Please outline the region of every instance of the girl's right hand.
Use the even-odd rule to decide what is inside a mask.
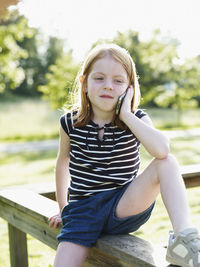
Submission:
[[[131,113],[131,103],[134,93],[133,86],[131,85],[127,90],[126,96],[124,98],[120,111],[119,118],[123,121],[124,118],[126,118],[126,114],[129,113]]]
[[[62,221],[60,213],[58,214],[57,214],[49,218],[49,227],[53,227],[54,225],[55,230],[57,228]]]

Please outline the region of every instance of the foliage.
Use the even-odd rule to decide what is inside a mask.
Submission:
[[[129,31],[122,33],[118,32],[117,36],[112,41],[125,48],[129,51],[136,65],[138,74],[140,78],[140,83],[142,95],[143,96],[142,103],[144,105],[151,105],[158,106],[160,103],[157,98],[165,88],[166,84],[169,84],[175,67],[175,61],[178,61],[177,49],[178,41],[172,38],[162,37],[159,31],[155,30],[151,39],[146,41],[141,41],[137,32],[129,30]],[[49,69],[54,72],[54,75],[50,74],[46,75],[47,81],[47,85],[39,88],[50,100],[54,107],[57,107],[63,104],[65,98],[69,103],[72,89],[73,79],[74,78],[65,76],[67,79],[69,77],[67,89],[66,91],[66,79],[62,80],[64,67],[60,63],[56,63],[55,67]],[[92,47],[100,43],[105,42],[104,40],[98,40]],[[55,75],[55,72],[61,72],[61,75]]]
[[[170,74],[171,81],[166,86],[161,88],[159,96],[154,100],[158,105],[163,107],[167,107],[171,106],[173,108],[181,110],[185,108],[191,107],[197,107],[198,103],[194,97],[198,96],[200,92],[200,88],[199,84],[200,80],[199,76],[200,66],[200,61],[199,56],[195,58],[186,60],[184,64],[180,65],[176,65],[173,70]]]
[[[64,42],[62,40],[55,37],[49,37],[46,44],[43,37],[40,33],[38,29],[28,27],[28,20],[23,16],[19,16],[18,11],[13,11],[1,21],[0,30],[0,65],[1,69],[0,80],[0,93],[8,96],[8,92],[12,89],[14,94],[23,95],[36,96],[42,93],[37,91],[38,85],[46,85],[46,80],[45,75],[49,72],[48,67],[56,62],[57,59],[63,55]]]
[[[51,103],[54,108],[61,107],[66,102],[70,105],[74,79],[78,70],[78,64],[73,60],[72,51],[64,52],[64,41],[55,37],[51,37],[45,42],[43,37],[37,29],[31,28],[28,25],[27,19],[14,11],[7,15],[4,19],[0,21],[0,66],[1,70],[0,77],[0,91],[1,95],[12,90],[15,94],[33,96],[37,96],[43,94]],[[177,40],[167,36],[162,36],[159,30],[155,30],[149,40],[141,40],[139,33],[132,30],[122,33],[118,32],[111,42],[116,43],[125,48],[129,51],[136,65],[138,75],[141,89],[143,106],[151,106],[172,108],[178,110],[179,118],[184,108],[198,107],[200,100],[199,96],[200,90],[199,86],[200,78],[198,74],[200,70],[200,56],[195,58],[186,60],[184,63],[179,60],[177,49],[179,44]],[[104,40],[99,40],[93,47],[98,43],[104,42]],[[178,121],[180,124],[180,117]]]
[[[159,30],[155,30],[151,39],[146,41],[141,41],[138,33],[130,30],[125,33],[118,33],[113,42],[115,42],[129,51],[136,65],[136,66],[140,80],[141,93],[143,98],[142,103],[143,105],[163,107],[170,107],[178,111],[177,124],[181,124],[181,118],[183,109],[190,108],[198,107],[198,97],[200,93],[200,79],[199,75],[200,69],[200,56],[187,60],[183,63],[180,62],[178,55],[177,48],[179,44],[178,40],[168,37],[162,37]]]
[[[33,29],[29,28],[27,24],[27,20],[22,16],[18,16],[18,14],[16,11],[11,13],[3,20],[1,20],[0,27],[0,70],[1,68],[0,77],[0,93],[4,92],[7,88],[14,89],[23,81],[25,76],[23,68],[19,66],[19,62],[21,58],[27,58],[28,56],[27,52],[17,44],[20,42],[26,37],[30,39],[33,35]]]
[[[71,100],[72,91],[74,80],[78,70],[78,66],[73,59],[72,55],[72,51],[68,53],[64,54],[58,59],[57,60],[55,64],[50,66],[49,71],[46,75],[47,84],[43,86],[39,86],[38,90],[42,92],[48,100],[50,100],[51,105],[55,108],[59,108],[61,107],[67,102],[69,103]]]
[[[179,43],[177,40],[168,36],[162,36],[159,30],[155,30],[152,35],[151,39],[142,41],[138,33],[130,30],[124,33],[118,32],[114,39],[107,42],[113,42],[123,47],[128,50],[136,65],[137,73],[140,79],[139,79],[142,97],[142,104],[146,106],[172,107],[181,111],[185,108],[197,107],[197,100],[194,99],[199,93],[199,79],[198,74],[200,66],[200,62],[199,58],[191,59],[184,62],[186,63],[180,63],[177,50]],[[105,40],[99,40],[93,47],[97,44],[105,42]]]
[[[46,84],[46,80],[45,75],[49,72],[48,67],[52,64],[54,64],[57,59],[62,55],[63,51],[63,41],[55,37],[50,37],[45,45],[40,35],[39,31],[35,29],[34,35],[30,38],[24,38],[23,42],[20,43],[20,46],[27,51],[28,55],[27,59],[20,59],[20,66],[22,66],[25,72],[25,78],[22,84],[15,90],[17,94],[24,95],[37,95],[42,93],[37,90],[38,86]],[[39,51],[42,46],[44,51],[43,53]]]
[[[169,82],[169,77],[172,70],[173,63],[175,59],[178,59],[177,51],[178,41],[173,39],[167,38],[162,37],[158,29],[154,31],[151,39],[146,41],[141,41],[139,37],[139,33],[130,30],[122,34],[120,31],[114,39],[114,42],[127,49],[135,62],[137,71],[140,78],[139,83],[140,81],[141,92],[143,99],[143,104],[155,104],[154,99],[159,93],[159,87]]]

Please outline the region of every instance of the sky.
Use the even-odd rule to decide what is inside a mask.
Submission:
[[[200,0],[55,0],[22,0],[18,6],[20,13],[25,15],[29,21],[29,25],[35,27],[40,28],[45,35],[52,35],[66,40],[67,45],[73,52],[75,58],[81,59],[90,48],[93,43],[100,39],[106,38],[111,39],[116,35],[117,31],[124,32],[129,29],[134,31],[138,31],[142,40],[151,39],[153,29],[160,29],[163,36],[167,35],[179,40],[180,44],[179,51],[180,58],[188,58],[200,54],[200,18],[199,14],[200,6]]]

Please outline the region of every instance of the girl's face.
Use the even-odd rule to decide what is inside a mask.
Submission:
[[[111,115],[113,115],[119,96],[125,92],[129,85],[129,81],[127,73],[121,64],[110,56],[108,55],[98,60],[93,64],[90,74],[88,75],[86,91],[92,106],[93,113],[102,112],[111,112]]]

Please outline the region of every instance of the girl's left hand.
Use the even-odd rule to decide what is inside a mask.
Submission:
[[[54,226],[55,230],[57,228],[62,221],[60,213],[58,214],[57,214],[49,218],[49,226],[50,228]]]
[[[131,104],[134,92],[132,84],[127,90],[127,92],[122,104],[119,116],[119,118],[123,121],[124,116],[128,113],[131,113]]]

